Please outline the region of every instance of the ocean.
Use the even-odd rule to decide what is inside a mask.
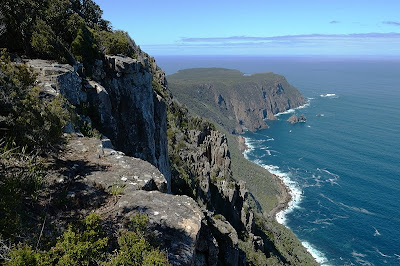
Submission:
[[[287,210],[278,214],[277,220],[291,229],[319,262],[326,265],[400,265],[400,259],[400,60],[387,58],[364,58],[280,57],[210,56],[158,56],[157,62],[169,75],[180,69],[198,67],[223,67],[237,69],[247,74],[262,72],[272,72],[281,74],[305,96],[310,100],[301,108],[278,115],[276,121],[267,121],[270,128],[248,133],[243,134],[250,148],[245,154],[246,158],[264,167],[281,177],[290,188],[294,199]],[[305,114],[308,122],[291,125],[286,121],[292,113]]]

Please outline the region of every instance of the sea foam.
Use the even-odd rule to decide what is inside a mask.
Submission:
[[[277,117],[281,115],[292,113],[294,113],[296,110],[305,108],[310,106],[310,100],[314,98],[308,98],[306,103],[303,105],[296,108],[290,109],[287,110],[279,113],[275,114],[275,117]]]
[[[332,93],[328,93],[324,94],[321,94],[320,97],[330,97],[337,98],[338,96],[336,94]]]
[[[313,247],[309,242],[305,241],[303,241],[302,244],[309,252],[319,264],[323,265],[327,265],[328,261],[324,254]]]
[[[299,202],[300,204],[302,196],[302,192],[301,190],[298,186],[296,182],[291,179],[290,180],[290,175],[289,173],[285,173],[280,170],[278,166],[262,164],[263,163],[257,163],[261,166],[276,176],[281,179],[285,186],[289,188],[289,192],[292,198],[292,200],[288,203],[288,207],[285,209],[281,211],[276,214],[276,220],[281,224],[287,225],[286,224],[286,215],[291,212],[296,208],[299,207]]]

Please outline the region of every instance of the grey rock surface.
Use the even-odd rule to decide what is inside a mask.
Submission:
[[[209,219],[209,223],[213,234],[216,238],[218,242],[220,248],[219,253],[219,260],[225,265],[242,265],[239,263],[239,259],[238,236],[235,230],[230,224],[230,223],[226,221],[224,217],[220,216],[215,216],[210,218]]]
[[[61,94],[67,98],[73,105],[78,105],[82,100],[85,101],[86,97],[85,93],[81,89],[81,84],[82,80],[76,72],[73,66],[66,64],[53,63],[49,61],[37,59],[26,61],[26,64],[34,69],[34,71],[38,73],[37,79],[38,85],[42,88],[42,92],[49,95],[54,96]]]
[[[99,139],[82,137],[84,138],[71,138],[65,148],[66,153],[73,155],[74,159],[89,162],[93,165],[96,165],[98,170],[94,170],[85,175],[85,180],[95,186],[104,188],[107,191],[111,191],[115,185],[123,188],[123,193],[128,194],[137,190],[157,190],[163,192],[167,192],[167,181],[161,172],[151,164],[138,158],[126,156],[121,152],[111,149],[107,141],[100,141]]]
[[[114,195],[116,201],[101,207],[97,210],[103,217],[117,225],[121,230],[133,215],[144,212],[149,218],[151,232],[155,233],[157,240],[160,244],[161,248],[167,251],[169,261],[174,265],[204,265],[203,262],[209,265],[216,265],[218,250],[217,243],[211,234],[202,210],[194,200],[187,196],[178,196],[167,194],[167,187],[166,180],[160,171],[148,162],[141,159],[127,156],[122,153],[109,148],[109,141],[100,141],[99,139],[82,137],[70,137],[62,155],[59,160],[76,162],[73,167],[79,168],[80,175],[73,178],[84,184],[84,189],[89,191],[95,188],[100,188]],[[74,199],[83,191],[73,190],[68,192],[67,198]],[[122,189],[117,194],[113,194],[113,189],[117,186]],[[64,180],[58,180],[55,182],[67,182]]]
[[[193,265],[196,257],[196,248],[202,226],[206,226],[203,222],[204,216],[201,210],[193,199],[187,196],[176,196],[156,191],[146,191],[141,190],[131,193],[127,193],[120,197],[116,205],[110,210],[108,210],[109,215],[116,217],[121,216],[127,219],[135,214],[139,212],[147,214],[149,218],[151,230],[155,233],[161,248],[166,250],[168,254],[169,262],[175,265]]]
[[[152,82],[152,71],[154,71],[156,78],[166,83],[164,73],[156,68],[155,64],[150,66],[157,69],[150,69],[147,59],[138,60],[123,56],[105,56],[105,61],[96,60],[93,71],[93,80],[82,80],[74,67],[67,64],[60,64],[45,60],[27,60],[26,64],[34,69],[38,73],[37,81],[42,90],[43,95],[52,97],[61,94],[72,104],[78,107],[89,106],[94,110],[92,120],[96,121],[101,133],[110,139],[114,147],[128,155],[143,159],[154,165],[162,172],[166,179],[170,180],[170,169],[168,157],[168,149],[166,132],[167,128],[166,116],[167,110],[164,101],[153,91]],[[73,128],[69,125],[65,130],[72,133]],[[80,117],[92,122],[89,117]]]
[[[295,114],[293,114],[287,121],[292,124],[301,123],[307,122],[305,121],[307,120],[304,114],[302,114],[299,116],[298,116]]]
[[[208,129],[202,131],[190,130],[187,136],[192,146],[188,152],[182,151],[180,155],[182,159],[190,164],[192,169],[192,176],[198,180],[199,184],[197,187],[197,200],[199,204],[224,216],[237,232],[252,231],[254,225],[253,214],[248,205],[247,200],[249,195],[247,190],[243,181],[237,182],[232,179],[232,175],[230,167],[231,163],[226,136],[220,132]]]
[[[100,84],[88,83],[97,87],[95,94],[92,89],[89,98],[93,105],[98,105],[102,131],[106,136],[110,138],[116,149],[120,150],[129,155],[143,159],[149,162],[155,166],[163,173],[167,180],[170,180],[170,169],[168,157],[167,139],[166,132],[167,128],[166,117],[166,107],[164,102],[154,93],[152,85],[152,75],[147,67],[142,62],[128,57],[118,56],[106,56],[105,71],[107,74]]]

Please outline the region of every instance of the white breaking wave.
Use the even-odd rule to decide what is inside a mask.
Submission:
[[[348,209],[353,211],[362,213],[370,215],[376,215],[376,214],[367,210],[366,209],[353,206],[350,206],[345,204],[341,202],[336,202],[328,197],[321,193],[320,194],[320,195],[332,203],[339,206],[342,206]]]
[[[374,265],[368,261],[365,260],[366,254],[358,253],[355,251],[354,250],[351,254],[356,260],[357,263],[363,265]]]
[[[309,243],[307,241],[303,241],[302,244],[309,252],[315,259],[316,261],[322,265],[327,265],[328,261],[324,254],[316,249]]]
[[[263,163],[257,163],[261,166],[266,169],[273,174],[277,176],[281,179],[285,186],[289,188],[289,192],[290,192],[292,199],[288,204],[288,208],[277,213],[276,216],[276,220],[281,224],[287,225],[286,224],[286,215],[291,212],[296,208],[298,208],[301,201],[302,196],[302,192],[300,188],[298,187],[297,183],[290,179],[289,174],[284,172],[280,171],[278,166],[262,164]]]
[[[248,154],[252,152],[253,150],[254,152],[255,146],[250,143],[251,141],[251,139],[246,137],[243,137],[245,141],[245,144],[247,148],[244,152],[244,154],[243,152],[245,158],[248,159]]]
[[[275,117],[277,117],[281,115],[287,114],[295,112],[295,110],[302,109],[310,106],[310,100],[313,98],[308,98],[307,104],[306,102],[304,105],[303,105],[296,108],[290,109],[287,110],[279,113],[275,114]]]
[[[393,258],[391,257],[393,256],[387,255],[385,254],[380,251],[378,250],[380,249],[375,248],[376,252],[378,253],[383,257]]]
[[[333,93],[328,93],[324,94],[321,94],[320,97],[337,97],[337,95]]]
[[[322,169],[318,168],[316,169],[320,172],[324,172],[333,177],[334,178],[330,178],[325,181],[325,182],[329,182],[332,185],[338,185],[340,186],[337,182],[340,176],[329,171],[325,169]]]
[[[285,186],[289,188],[292,199],[288,204],[288,208],[277,213],[275,217],[278,223],[286,225],[286,215],[291,212],[296,208],[299,208],[299,204],[302,198],[302,192],[295,181],[291,180],[288,173],[281,172],[278,166],[270,165],[263,164],[261,160],[256,159],[253,162],[261,166],[277,176],[281,179]],[[301,241],[302,244],[315,259],[319,264],[323,265],[327,265],[328,261],[324,254],[316,249],[311,244],[306,241]],[[249,160],[248,153],[254,150],[254,146],[249,143],[253,140],[249,138],[244,137],[245,143],[249,149],[243,153],[245,158]]]

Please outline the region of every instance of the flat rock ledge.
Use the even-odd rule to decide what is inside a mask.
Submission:
[[[85,176],[85,181],[93,185],[101,187],[107,191],[109,191],[117,186],[124,190],[120,193],[127,194],[137,190],[157,190],[163,192],[167,192],[167,181],[161,172],[151,164],[143,160],[137,158],[126,156],[121,152],[113,150],[110,145],[108,140],[101,140],[94,138],[71,138],[66,147],[66,152],[73,155],[76,160],[85,160],[87,165],[97,165],[102,167],[97,170],[91,171]]]
[[[61,160],[76,161],[80,166],[80,171],[85,176],[80,176],[80,181],[85,183],[89,187],[98,187],[114,195],[115,200],[110,204],[103,205],[97,211],[102,217],[116,225],[120,229],[124,228],[127,223],[135,214],[140,213],[146,214],[149,218],[151,231],[155,233],[161,248],[167,252],[170,263],[174,265],[202,265],[198,261],[204,262],[206,258],[202,253],[210,253],[204,249],[204,241],[210,241],[216,243],[207,231],[206,218],[197,203],[191,197],[167,194],[167,181],[158,169],[146,161],[137,158],[126,156],[121,152],[114,150],[108,140],[100,140],[95,138],[77,137],[69,137],[65,150],[60,158]],[[82,169],[82,161],[84,165],[86,169]],[[120,189],[117,194],[115,188]],[[56,182],[63,182],[61,179]]]

